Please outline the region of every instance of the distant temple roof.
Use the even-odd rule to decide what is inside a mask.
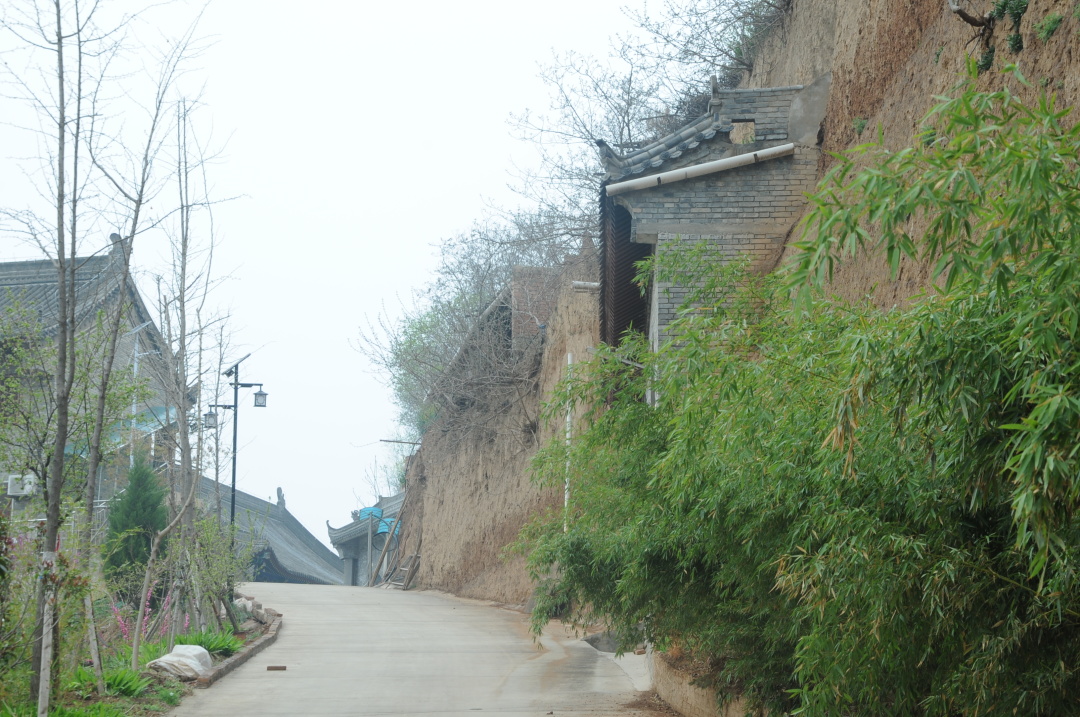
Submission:
[[[28,313],[26,317],[40,322],[42,331],[48,334],[55,332],[59,317],[57,264],[51,259],[0,263],[0,312],[19,307]],[[113,306],[118,299],[125,261],[124,246],[117,241],[109,252],[74,259],[75,271],[76,322],[80,324],[104,307]],[[133,313],[132,320],[141,323],[152,319],[136,289],[133,281],[129,279],[125,299],[129,302]]]
[[[256,497],[240,490],[236,490],[236,524],[238,541],[253,543],[255,548],[255,579],[267,582],[340,585],[343,581],[343,571],[340,558],[313,535],[286,509],[283,497],[279,490],[279,502],[273,503]],[[228,521],[230,497],[230,486],[203,476],[199,488],[199,498],[207,507],[214,507],[220,490],[222,520]]]
[[[368,525],[371,521],[374,530],[378,530],[379,521],[387,521],[391,525],[401,509],[405,494],[401,492],[397,495],[388,497],[380,497],[374,507],[382,511],[377,514],[360,516],[361,511],[353,511],[353,521],[340,528],[332,528],[327,520],[328,535],[332,543],[336,546],[367,535]]]
[[[162,359],[164,339],[130,275],[122,295],[121,288],[130,247],[113,234],[113,245],[109,251],[68,260],[74,264],[75,316],[77,330],[81,333],[96,327],[95,321],[100,312],[114,310],[122,304],[125,312],[117,341],[113,374],[132,373],[138,356],[143,358],[137,378],[147,380],[150,393],[141,402],[142,407],[136,420],[139,432],[149,432],[174,420],[175,411],[166,407],[166,387],[171,379],[168,366]],[[29,322],[26,330],[34,332],[40,337],[55,337],[59,325],[58,268],[53,259],[0,262],[0,318]],[[127,431],[117,430],[114,439]],[[139,331],[127,331],[136,327]]]

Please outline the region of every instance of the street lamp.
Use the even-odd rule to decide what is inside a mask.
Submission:
[[[262,390],[263,383],[244,383],[240,381],[239,365],[252,354],[247,354],[222,374],[232,379],[231,385],[234,391],[234,399],[232,404],[210,404],[209,409],[219,408],[233,411],[233,441],[231,463],[232,474],[231,481],[230,520],[230,527],[234,526],[235,520],[235,508],[236,490],[238,430],[238,393],[240,388],[258,388],[254,395],[254,407],[266,407],[267,393]],[[211,410],[203,416],[203,426],[208,429],[215,429],[217,425],[217,414]]]

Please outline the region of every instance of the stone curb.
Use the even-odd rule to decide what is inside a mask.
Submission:
[[[227,659],[217,665],[206,675],[197,679],[194,683],[194,687],[203,689],[208,688],[215,682],[246,662],[257,654],[276,641],[282,622],[283,615],[270,609],[266,609],[267,615],[273,617],[265,633],[254,641],[246,645]]]

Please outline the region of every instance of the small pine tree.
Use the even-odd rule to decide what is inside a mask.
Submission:
[[[106,563],[108,569],[116,571],[133,564],[145,565],[149,556],[153,534],[165,527],[167,520],[167,510],[164,502],[165,492],[150,467],[141,459],[128,471],[128,487],[114,499],[109,514],[109,536]]]

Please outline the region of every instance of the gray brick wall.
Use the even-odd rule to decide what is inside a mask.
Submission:
[[[718,109],[713,109],[722,119],[730,122],[751,121],[755,122],[755,135],[758,140],[775,143],[788,140],[789,114],[792,101],[797,93],[803,88],[799,86],[779,88],[722,90],[717,93],[716,97],[721,103]]]
[[[728,227],[770,229],[791,224],[800,214],[805,202],[804,194],[813,189],[819,152],[815,148],[796,147],[796,154],[698,178],[618,195],[614,200],[629,211],[633,220],[632,236],[636,242],[655,243],[658,235],[680,233],[684,224],[689,234],[725,234]],[[755,143],[746,147],[759,148],[764,143]]]
[[[639,153],[617,161],[608,159],[609,177],[621,182],[794,142],[795,154],[693,178],[615,194],[611,199],[631,213],[630,241],[657,245],[657,252],[671,250],[681,242],[699,243],[705,240],[726,258],[749,256],[752,271],[770,271],[776,264],[788,235],[806,205],[805,194],[815,187],[820,149],[804,142],[814,142],[825,105],[816,99],[828,85],[827,79],[808,88],[796,87],[716,91],[710,106],[711,116],[707,118],[713,128],[728,127],[741,122],[754,122],[754,143],[732,144],[728,131],[701,134],[705,117]],[[660,340],[688,293],[685,287],[660,284],[653,287],[650,334]],[[626,177],[628,163],[649,168]],[[618,173],[620,161],[623,174]]]
[[[636,240],[656,243],[658,252],[669,251],[682,244],[696,244],[707,240],[727,260],[748,255],[752,271],[770,271],[783,250],[787,235],[805,206],[805,194],[814,188],[819,152],[815,147],[796,146],[795,154],[682,182],[630,192],[616,197],[616,201],[628,209],[633,219],[632,232]],[[675,319],[677,308],[687,299],[687,288],[659,283],[652,288],[656,304],[657,338],[662,342],[666,337],[665,328]],[[766,145],[760,142],[746,146],[750,149]]]

